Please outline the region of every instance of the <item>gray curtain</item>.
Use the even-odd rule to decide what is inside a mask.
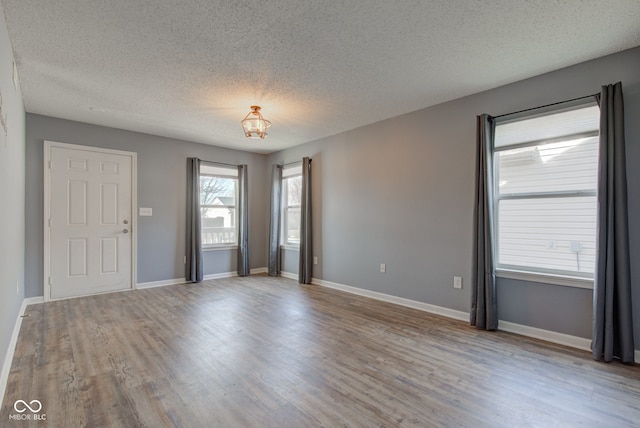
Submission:
[[[614,85],[603,86],[599,99],[601,115],[600,120],[599,170],[598,181],[598,213],[597,256],[594,289],[592,347],[593,359],[611,362],[615,357],[626,363],[634,363],[634,349],[632,320],[628,217],[627,204],[627,183],[626,172],[622,85],[619,81]]]
[[[187,222],[186,227],[186,271],[185,275],[186,281],[193,282],[201,282],[203,279],[203,263],[201,237],[201,225],[200,202],[200,160],[197,158],[189,158],[187,162],[187,211],[186,218]]]
[[[470,319],[470,324],[480,329],[494,330],[498,328],[496,285],[492,236],[493,222],[493,174],[492,153],[493,137],[495,125],[492,117],[486,114],[477,117],[477,153],[476,176],[476,187],[474,205],[474,238],[473,261],[472,296]]]
[[[311,202],[312,198],[311,189],[311,158],[304,157],[302,163],[302,180],[301,203],[300,236],[299,274],[298,280],[300,284],[310,284],[312,280],[312,268],[313,264],[312,245],[312,209]]]
[[[248,200],[248,180],[247,165],[238,165],[238,194],[239,198],[238,205],[238,239],[237,262],[237,274],[242,277],[250,275],[249,242]]]
[[[281,271],[280,260],[280,244],[281,212],[281,203],[282,173],[283,169],[282,165],[273,165],[271,197],[270,214],[269,249],[268,272],[269,276],[279,276]]]

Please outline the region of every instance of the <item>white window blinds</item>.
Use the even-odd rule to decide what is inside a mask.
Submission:
[[[595,104],[496,124],[494,146],[496,225],[497,237],[496,244],[497,268],[591,278],[594,272],[595,260],[596,212],[596,197],[598,158],[599,109]]]

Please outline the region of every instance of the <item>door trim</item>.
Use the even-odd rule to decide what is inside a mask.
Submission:
[[[43,279],[44,301],[57,300],[65,300],[63,299],[51,299],[50,276],[50,228],[49,224],[51,195],[51,179],[49,166],[50,166],[51,149],[55,147],[66,149],[82,150],[107,154],[113,154],[131,157],[132,162],[131,175],[131,227],[132,231],[131,238],[131,256],[130,289],[136,289],[137,267],[137,221],[138,217],[137,196],[137,153],[133,152],[87,146],[44,140],[44,166],[44,186],[43,199],[44,203],[43,216]]]

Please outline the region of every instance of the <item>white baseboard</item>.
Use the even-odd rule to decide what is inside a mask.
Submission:
[[[505,321],[499,320],[498,329],[504,331],[538,339],[586,351],[591,352],[591,339],[574,336],[547,330],[537,328]],[[640,350],[634,350],[634,359],[635,363],[640,363]]]
[[[22,321],[22,317],[28,304],[27,301],[30,299],[24,299],[19,310],[12,334],[5,355],[2,366],[2,370],[0,373],[0,408],[2,408],[3,402],[8,380],[8,378],[12,363],[21,325]]]
[[[582,350],[589,351],[591,350],[591,339],[579,337],[547,330],[514,323],[500,320],[498,320],[498,330],[509,332],[550,342]]]
[[[237,272],[221,272],[223,273],[208,274],[203,276],[203,280],[209,280],[226,278],[237,277]]]
[[[165,280],[139,283],[136,284],[136,289],[143,289],[159,287],[173,285],[182,284],[186,282],[186,278],[178,278],[174,279]]]
[[[469,313],[434,305],[373,291],[358,288],[336,283],[313,278],[312,284],[323,286],[370,298],[424,311],[430,313],[443,316],[454,319],[465,321],[469,321]]]
[[[172,279],[157,281],[140,283],[136,284],[136,289],[142,289],[166,286],[172,285],[183,284],[187,282],[185,278],[176,278]],[[225,278],[236,277],[238,276],[237,272],[222,272],[224,273],[209,274],[203,276],[203,280],[208,280]],[[249,270],[251,275],[264,273],[268,272],[268,268],[264,267]]]
[[[25,298],[24,301],[26,306],[37,304],[44,303],[44,297],[42,296],[37,296],[39,297],[35,297]]]
[[[281,271],[280,276],[285,278],[295,280],[297,281],[298,279],[298,274],[289,272]]]
[[[219,279],[225,278],[238,277],[237,271],[232,272],[227,272],[212,274],[204,275],[204,280]],[[250,275],[260,274],[268,272],[268,268],[264,267],[258,268],[250,269]]]

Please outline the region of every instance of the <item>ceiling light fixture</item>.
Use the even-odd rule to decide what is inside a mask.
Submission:
[[[258,139],[257,138],[263,139],[267,137],[267,128],[271,126],[271,121],[265,120],[260,112],[261,106],[250,106],[252,110],[241,122],[246,138]]]

